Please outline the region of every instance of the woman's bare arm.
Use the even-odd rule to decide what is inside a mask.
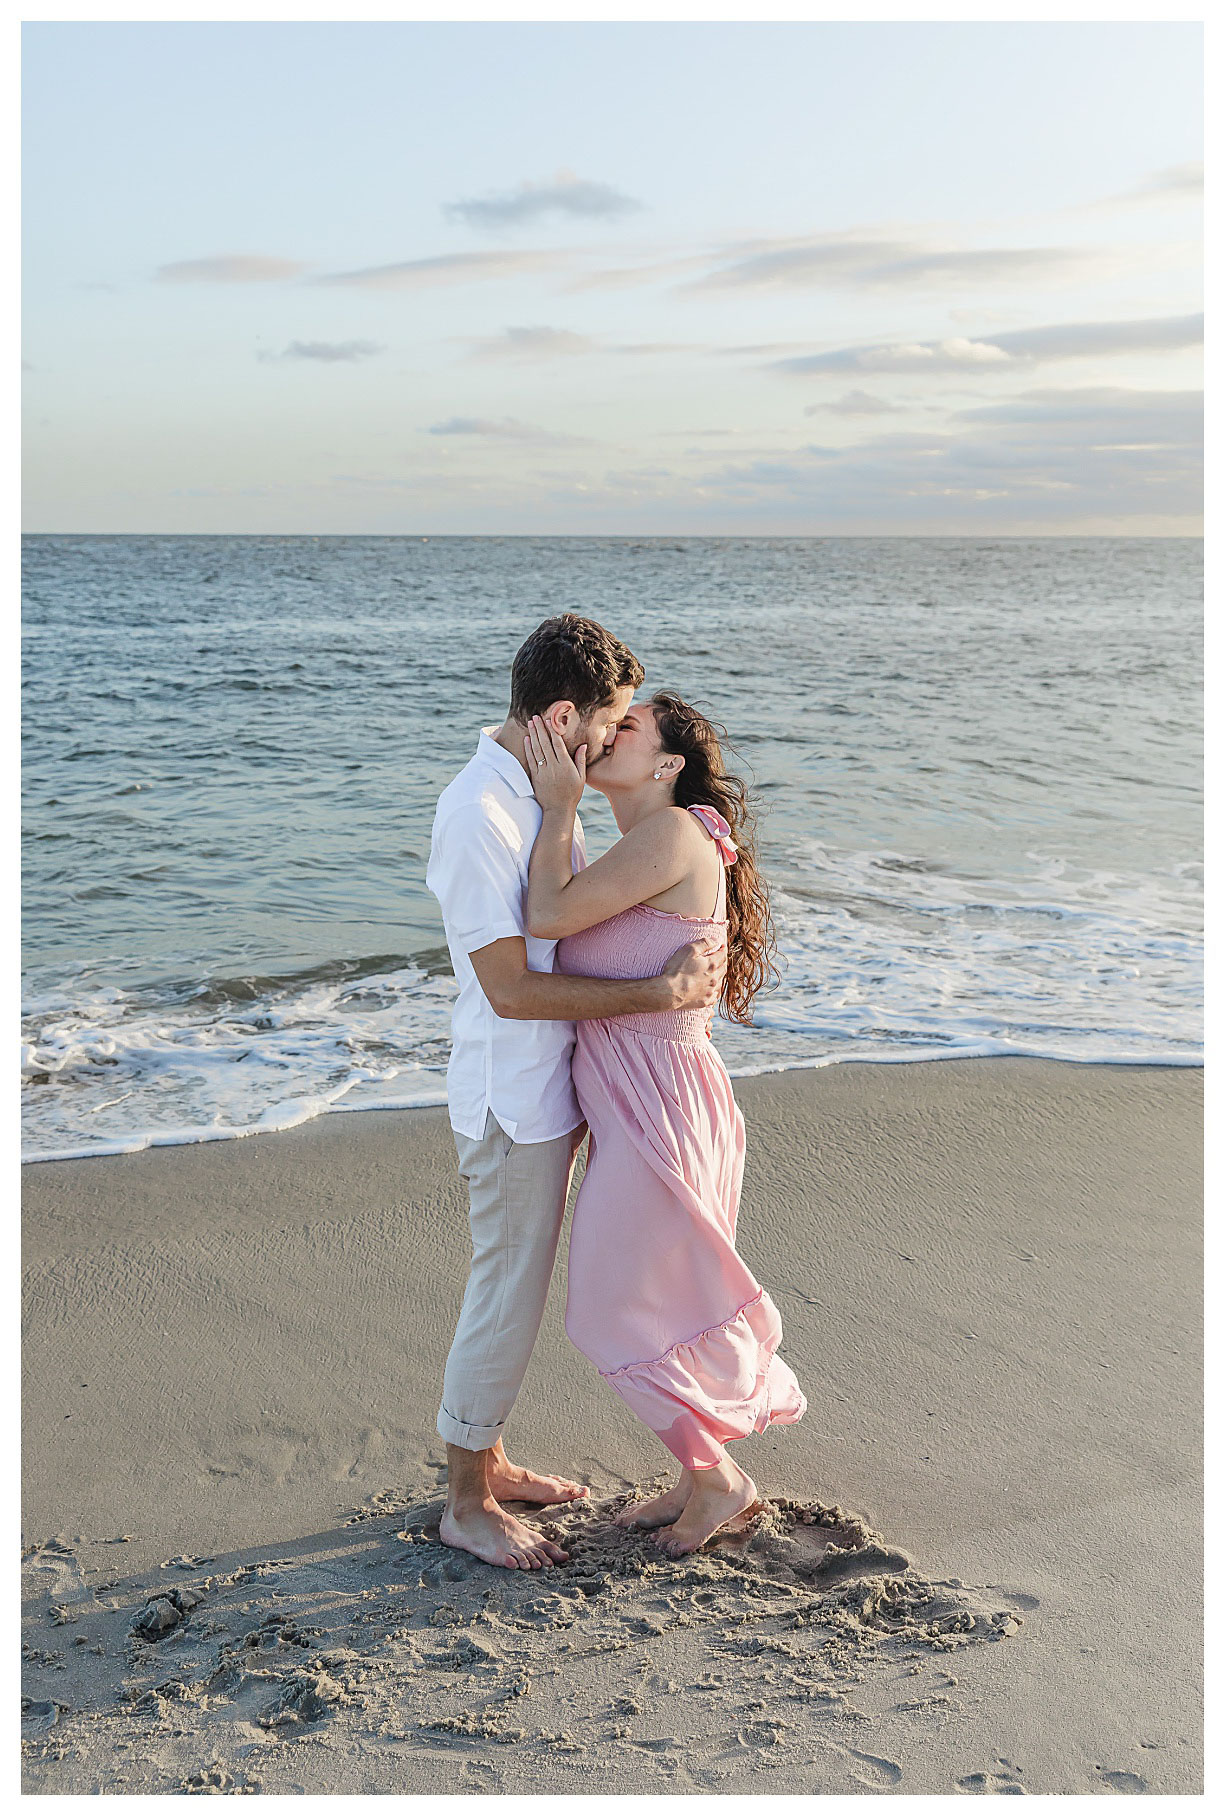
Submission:
[[[534,937],[557,938],[585,929],[660,894],[684,880],[693,868],[695,854],[694,821],[682,808],[664,807],[627,831],[605,855],[575,874],[572,868],[572,842],[575,813],[585,782],[585,747],[572,759],[561,738],[534,724],[529,728],[528,752],[534,766],[533,786],[542,810],[542,821],[530,857],[526,928]]]
[[[527,926],[532,936],[556,939],[591,926],[659,894],[683,880],[694,867],[695,843],[691,829],[693,822],[683,809],[668,807],[657,812],[622,836],[606,854],[575,874],[569,869],[574,809],[545,809],[530,860]]]

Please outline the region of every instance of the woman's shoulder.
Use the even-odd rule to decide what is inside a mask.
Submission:
[[[710,841],[697,816],[686,808],[671,803],[660,808],[639,823],[638,828],[654,841],[681,849],[708,844]]]
[[[705,867],[701,848],[709,846],[711,842],[694,816],[682,807],[667,805],[660,807],[641,820],[622,837],[620,844],[627,858],[637,864],[646,862],[670,868],[680,881],[681,875],[696,875]]]

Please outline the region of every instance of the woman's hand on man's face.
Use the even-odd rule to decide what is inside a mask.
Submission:
[[[585,785],[587,746],[580,745],[572,758],[559,734],[551,730],[538,715],[529,720],[524,743],[524,753],[536,798],[543,808],[577,809]]]

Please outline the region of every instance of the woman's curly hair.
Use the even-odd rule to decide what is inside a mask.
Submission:
[[[655,693],[649,702],[665,753],[684,756],[686,762],[676,777],[674,799],[678,806],[712,805],[727,819],[738,854],[737,861],[727,868],[728,962],[720,999],[720,1008],[729,1020],[748,1026],[752,1023],[751,1004],[758,991],[781,976],[774,962],[775,940],[767,885],[756,864],[755,819],[744,780],[726,768],[721,741],[728,733],[675,693],[667,690]]]

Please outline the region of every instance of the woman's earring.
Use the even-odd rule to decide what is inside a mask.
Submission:
[[[654,773],[654,779],[661,779],[661,771],[657,769]]]

